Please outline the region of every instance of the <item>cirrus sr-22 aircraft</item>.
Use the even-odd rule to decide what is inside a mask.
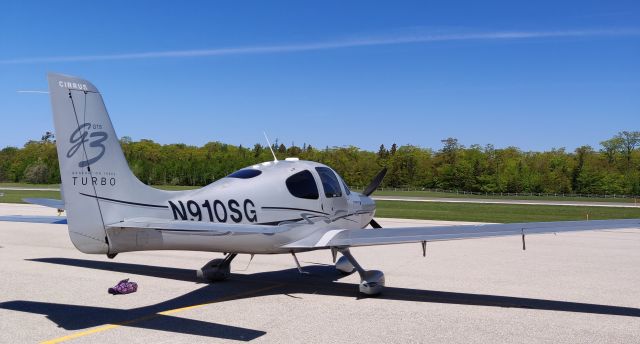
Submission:
[[[421,243],[424,252],[426,241],[435,241],[519,235],[530,234],[609,229],[636,228],[640,226],[640,219],[420,227],[383,229],[374,219],[375,203],[370,197],[382,180],[386,171],[382,170],[362,193],[353,192],[336,172],[323,164],[291,158],[266,162],[243,168],[200,189],[185,191],[167,191],[155,189],[140,182],[129,169],[99,91],[89,82],[80,78],[50,73],[48,79],[54,119],[57,150],[62,183],[63,200],[31,200],[36,203],[66,210],[66,219],[71,240],[77,249],[85,253],[104,254],[113,259],[117,253],[147,250],[189,250],[227,253],[225,258],[211,261],[197,273],[212,282],[230,277],[230,264],[237,254],[292,254],[298,269],[302,272],[295,253],[313,250],[331,250],[337,269],[345,273],[357,271],[361,280],[358,291],[370,295],[380,293],[386,283],[382,271],[363,269],[350,252],[350,247],[410,243]],[[60,222],[60,217],[14,217],[2,220],[45,222]]]

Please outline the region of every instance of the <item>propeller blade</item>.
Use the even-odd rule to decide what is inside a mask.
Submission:
[[[375,219],[371,219],[370,224],[374,229],[379,229],[383,227],[375,220]]]
[[[387,168],[385,167],[375,176],[371,183],[367,186],[363,192],[364,195],[369,196],[374,192],[382,181],[385,176],[387,172]]]

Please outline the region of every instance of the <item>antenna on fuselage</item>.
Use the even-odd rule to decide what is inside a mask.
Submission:
[[[270,142],[266,133],[266,132],[263,131],[263,133],[268,144],[268,146],[274,158],[274,162],[277,162],[278,160],[275,154],[272,146]]]
[[[49,94],[49,92],[48,91],[36,90],[18,90],[15,92],[20,93],[32,93],[45,94]]]

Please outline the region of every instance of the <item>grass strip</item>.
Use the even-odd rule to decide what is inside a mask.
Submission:
[[[526,222],[566,221],[573,220],[586,220],[587,216],[591,220],[640,218],[640,208],[585,207],[575,206],[523,205],[501,204],[444,203],[435,202],[377,201],[376,217],[385,217],[432,220],[455,221],[486,222],[505,223]]]

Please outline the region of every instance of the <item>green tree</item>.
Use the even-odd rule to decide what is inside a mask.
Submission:
[[[609,164],[612,165],[614,164],[616,156],[623,146],[622,139],[617,136],[607,140],[603,141],[600,143],[603,148],[602,151],[606,157]]]
[[[616,136],[621,143],[623,153],[627,161],[627,168],[629,169],[631,166],[631,161],[632,153],[635,149],[640,143],[640,131],[631,131],[633,132],[626,131],[622,131]]]
[[[27,167],[24,174],[24,181],[35,184],[39,184],[46,183],[49,179],[49,170],[46,164],[41,161],[32,164]]]

